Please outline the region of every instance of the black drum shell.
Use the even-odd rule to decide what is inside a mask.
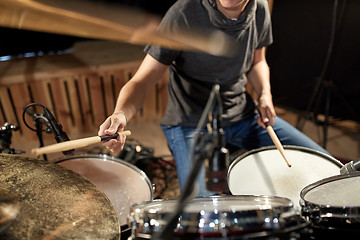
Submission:
[[[351,193],[351,196],[344,196],[338,191],[334,197],[339,199],[339,201],[349,199],[359,199],[359,200],[357,205],[344,205],[346,204],[332,205],[330,202],[326,203],[326,199],[312,200],[307,199],[308,194],[318,192],[324,191],[325,188],[321,189],[321,187],[331,187],[331,184],[338,184],[342,181],[350,181],[352,182],[360,180],[360,172],[356,172],[354,173],[341,175],[337,175],[326,178],[313,183],[305,187],[300,194],[301,215],[307,219],[311,224],[313,232],[314,239],[326,237],[346,237],[346,239],[354,239],[360,237],[360,187],[356,187],[353,189],[349,189],[346,191]],[[330,192],[326,191],[325,193],[328,197],[332,197]],[[345,189],[348,186],[344,186]]]
[[[296,214],[291,200],[285,198],[269,196],[263,196],[243,195],[241,196],[227,196],[199,197],[194,199],[188,204],[189,208],[184,210],[180,217],[172,239],[236,239],[253,238],[266,239],[276,236],[277,239],[296,239],[301,236],[309,223],[302,217]],[[166,223],[167,216],[173,211],[177,200],[173,199],[156,200],[139,204],[135,204],[132,208],[128,224],[132,226],[132,239],[149,239],[155,232],[159,232]],[[242,210],[237,208],[249,203],[254,205],[251,208]],[[262,208],[261,206],[257,209],[256,204],[260,205],[265,202],[268,202],[268,207]],[[232,209],[227,207],[237,203],[240,204]],[[216,205],[212,211],[211,204],[216,201]],[[201,204],[211,206],[202,209]]]

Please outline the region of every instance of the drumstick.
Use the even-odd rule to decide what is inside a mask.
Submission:
[[[32,154],[37,156],[41,154],[51,153],[64,151],[72,149],[84,147],[93,144],[108,140],[117,138],[119,135],[123,135],[128,136],[132,133],[128,130],[125,131],[119,132],[113,135],[96,136],[80,139],[68,141],[63,142],[43,147],[39,148],[35,148],[31,150]]]
[[[283,147],[281,143],[273,129],[269,123],[265,123],[266,128],[273,142],[283,157],[289,168],[291,165],[288,161],[285,155],[285,152]]]

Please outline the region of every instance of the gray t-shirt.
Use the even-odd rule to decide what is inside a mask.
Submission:
[[[157,46],[146,46],[144,51],[160,62],[170,66],[168,86],[168,104],[161,125],[169,125],[196,126],[203,112],[214,84],[219,84],[221,97],[223,105],[223,125],[226,126],[253,115],[255,110],[255,103],[246,92],[245,86],[247,81],[245,74],[250,70],[252,63],[254,50],[270,45],[272,41],[271,22],[267,0],[250,0],[243,13],[237,20],[228,19],[221,12],[217,10],[213,0],[179,0],[168,10],[159,27],[165,31],[175,32],[179,30],[184,31],[195,30],[199,32],[201,29],[222,31],[236,41],[236,46],[232,57],[216,56],[200,52],[184,51],[164,48]]]

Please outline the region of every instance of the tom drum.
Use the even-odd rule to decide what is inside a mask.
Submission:
[[[301,198],[300,202],[301,208],[301,214],[305,217],[312,223],[313,235],[315,239],[323,239],[324,237],[333,238],[344,237],[347,239],[358,239],[360,235],[360,172],[350,174],[334,176],[318,181],[307,186],[300,193]]]
[[[252,150],[243,154],[233,161],[229,166],[227,179],[230,192],[234,195],[267,195],[285,197],[293,201],[295,208],[300,209],[299,203],[301,190],[307,185],[317,181],[340,173],[340,169],[343,165],[341,162],[330,156],[314,150],[302,147],[292,146],[284,146],[285,153],[292,166],[288,167],[285,161],[275,146],[271,146]]]
[[[129,214],[130,208],[133,204],[145,201],[151,201],[153,198],[153,193],[151,183],[146,174],[135,166],[127,162],[111,156],[106,155],[88,154],[81,155],[70,155],[57,160],[56,163],[85,177],[102,191],[109,199],[112,203],[118,216],[122,229],[127,226],[127,219]]]

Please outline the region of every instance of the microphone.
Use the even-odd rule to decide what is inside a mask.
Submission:
[[[206,186],[209,191],[220,192],[224,192],[227,188],[227,171],[229,163],[229,151],[225,147],[225,135],[223,129],[221,128],[222,116],[222,105],[220,96],[219,91],[219,87],[218,85],[214,87],[214,91],[216,95],[214,109],[214,114],[209,116],[211,120],[214,133],[213,133],[217,140],[217,145],[214,149],[212,156],[209,158],[208,165],[206,168]]]
[[[54,133],[55,137],[55,138],[58,143],[68,141],[70,140],[67,135],[62,129],[62,125],[58,122],[52,114],[51,111],[44,107],[44,115],[47,120],[48,120],[50,129]],[[71,153],[75,150],[73,148],[72,150],[65,151],[62,153],[66,154]]]
[[[356,172],[360,170],[360,158],[358,159],[347,163],[340,169],[340,173],[343,174],[348,174]]]
[[[209,161],[209,165],[206,169],[206,177],[207,179],[206,186],[209,191],[220,192],[224,192],[227,188],[227,167],[229,160],[229,153],[228,149],[227,149],[223,147],[219,148],[216,148],[214,152],[213,156]]]

